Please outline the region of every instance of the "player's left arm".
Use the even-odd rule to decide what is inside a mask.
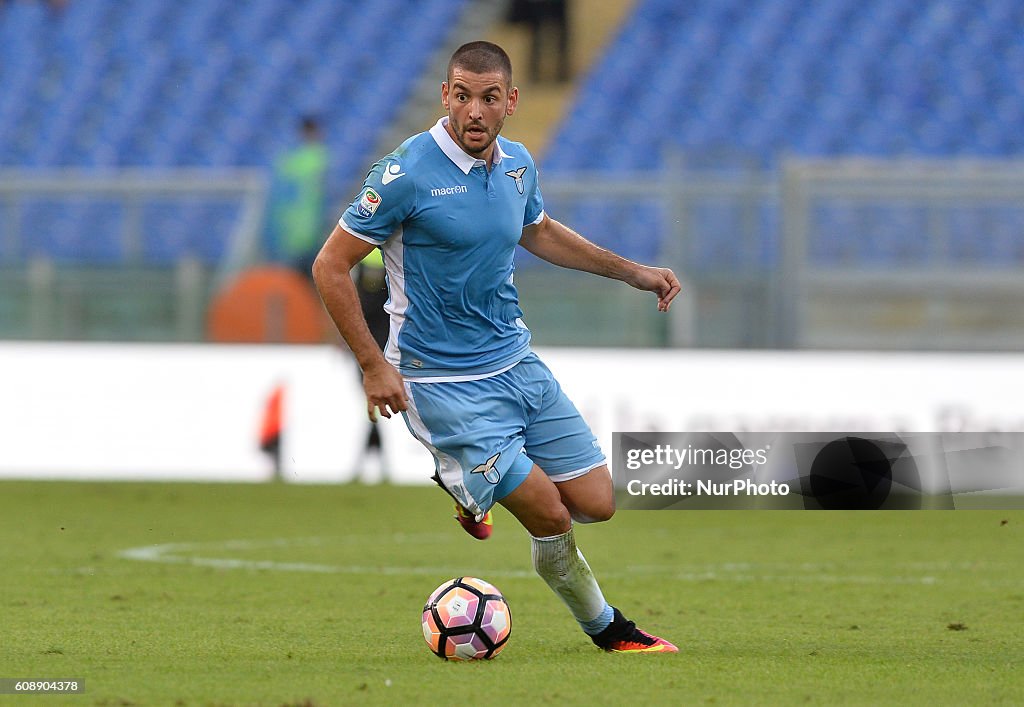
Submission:
[[[658,311],[668,311],[671,302],[680,291],[680,283],[671,269],[646,266],[624,258],[591,242],[568,227],[544,214],[540,222],[525,227],[520,242],[525,249],[540,258],[559,266],[583,271],[622,281],[638,289],[655,293],[658,297]]]

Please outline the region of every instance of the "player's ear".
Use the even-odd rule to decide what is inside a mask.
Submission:
[[[506,109],[506,116],[512,116],[516,108],[518,100],[518,88],[513,86],[509,94]]]
[[[443,106],[447,111],[449,108],[449,86],[447,81],[443,81],[441,87],[441,101]]]

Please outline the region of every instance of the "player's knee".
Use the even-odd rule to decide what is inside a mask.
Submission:
[[[572,519],[568,510],[560,503],[554,503],[537,510],[532,519],[528,531],[535,537],[550,537],[563,534],[570,530]]]
[[[596,522],[602,522],[610,520],[615,515],[616,507],[614,495],[612,495],[599,507],[599,511]]]

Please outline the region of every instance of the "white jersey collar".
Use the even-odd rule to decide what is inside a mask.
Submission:
[[[447,157],[467,175],[475,166],[485,166],[484,161],[468,154],[454,141],[447,131],[446,126],[448,122],[448,116],[439,119],[437,123],[430,128],[429,132],[437,144]],[[503,151],[497,138],[495,144],[496,148],[493,153],[492,166],[499,164],[502,159],[511,156]]]

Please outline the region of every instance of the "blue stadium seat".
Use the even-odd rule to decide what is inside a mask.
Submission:
[[[74,0],[58,13],[41,0],[0,3],[0,165],[21,167],[230,166],[268,167],[275,156],[294,143],[298,116],[311,112],[323,117],[328,145],[333,156],[331,176],[341,186],[358,179],[437,46],[446,40],[467,0],[379,0],[370,8],[334,0],[311,0],[301,3],[262,0],[240,3],[230,0]],[[5,247],[4,258],[45,252],[64,261],[101,262],[127,257],[121,245],[120,216],[106,206],[63,217],[32,205],[33,234],[23,234],[23,249]],[[146,261],[169,263],[186,251],[212,263],[224,253],[225,238],[198,234],[220,233],[232,216],[224,205],[194,208],[155,203],[146,208],[153,221],[154,242],[144,244]],[[64,232],[54,232],[58,220]]]
[[[91,265],[108,265],[122,262],[125,254],[122,233],[123,214],[121,203],[115,202],[79,199],[72,200],[65,199],[37,200],[27,205],[22,212],[22,230],[30,235],[25,241],[24,257],[47,256],[61,263],[75,263]]]
[[[605,54],[582,80],[574,106],[556,133],[543,168],[553,173],[596,168],[611,172],[662,168],[668,151],[680,153],[684,161],[709,162],[729,152],[749,154],[748,162],[775,168],[781,155],[960,156],[1022,156],[1024,150],[1024,55],[1024,8],[1013,0],[950,2],[943,0],[746,0],[640,0]],[[835,236],[830,244],[814,244],[813,258],[902,263],[923,256],[919,218],[899,211],[872,213],[870,208],[851,221],[846,210],[824,209],[822,219],[834,213],[838,220],[826,229]],[[736,226],[722,209],[696,215],[695,250],[698,262],[737,265],[748,256],[728,247],[728,235]],[[777,261],[777,229],[764,228],[754,249],[765,268]],[[1008,253],[1011,239],[1003,236],[978,244],[961,243],[959,252]],[[628,240],[616,242],[610,226],[595,221],[593,237],[628,250]],[[605,148],[610,133],[623,138]],[[863,220],[875,224],[863,233]]]

